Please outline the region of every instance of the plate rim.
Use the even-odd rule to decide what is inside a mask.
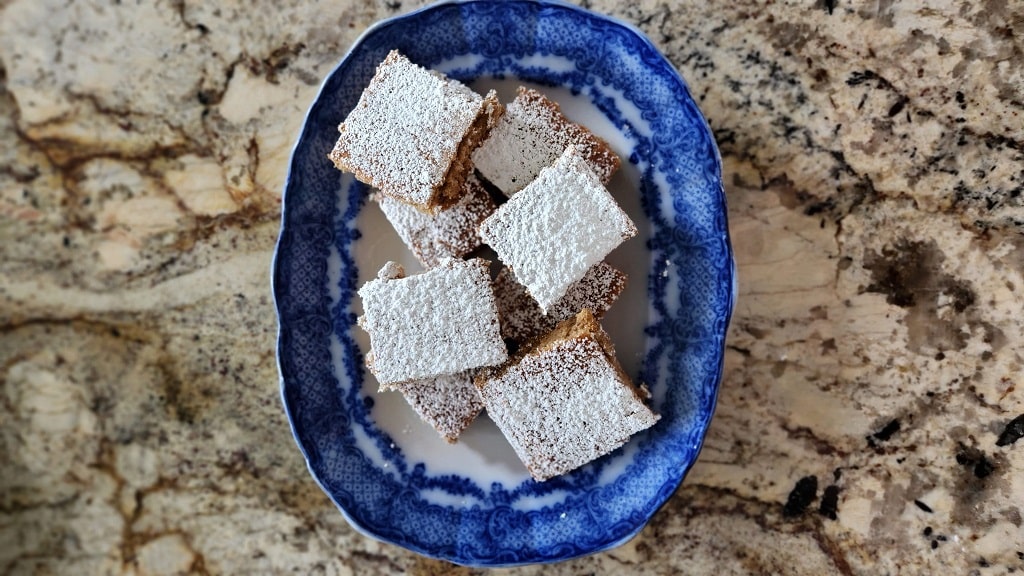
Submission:
[[[721,153],[710,126],[702,110],[698,107],[686,80],[675,66],[644,32],[632,23],[561,0],[440,0],[407,12],[378,20],[365,29],[352,43],[344,54],[323,78],[315,96],[304,114],[299,132],[292,145],[281,197],[280,229],[274,247],[270,269],[270,284],[277,327],[275,338],[275,358],[278,374],[278,390],[292,437],[299,449],[309,474],[346,520],[358,532],[377,541],[402,547],[424,556],[473,567],[499,568],[559,562],[592,555],[621,546],[639,534],[674,495],[699,458],[716,411],[724,373],[724,353],[726,336],[733,317],[738,296],[738,282],[735,255],[728,224],[727,198],[725,193]],[[721,205],[723,224],[722,235],[730,284],[720,342],[716,344],[718,362],[707,421],[694,449],[694,457],[685,467],[671,490],[652,508],[651,513],[635,529],[617,540],[581,552],[540,560],[486,563],[465,562],[439,554],[410,542],[398,542],[375,532],[350,513],[335,497],[313,470],[308,451],[300,439],[293,413],[294,409],[286,394],[286,382],[282,360],[282,335],[284,330],[277,278],[280,268],[281,246],[288,228],[288,206],[286,199],[297,165],[296,152],[310,129],[310,118],[334,75],[368,39],[382,29],[400,21],[414,19],[445,6],[469,4],[522,4],[563,8],[622,28],[651,49],[673,74],[674,78],[691,101],[697,117],[707,134],[718,170],[717,191]]]

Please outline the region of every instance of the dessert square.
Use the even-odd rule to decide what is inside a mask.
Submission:
[[[489,262],[482,259],[469,260],[443,259],[437,267],[420,274],[406,277],[400,266],[392,262],[385,265],[376,279],[368,282],[359,290],[365,312],[357,322],[370,335],[371,350],[366,356],[367,366],[383,387],[409,381],[456,373],[475,368],[499,364],[507,359],[507,351],[500,335],[499,322],[490,283]]]
[[[476,170],[489,182],[510,196],[522,189],[536,178],[542,169],[553,164],[568,146],[576,145],[595,173],[606,185],[620,165],[620,159],[605,142],[586,128],[567,119],[558,105],[536,90],[519,87],[517,97],[506,106],[504,114],[486,139],[473,153],[472,157]]]
[[[476,249],[482,243],[478,231],[479,224],[495,210],[496,206],[490,195],[475,176],[470,174],[464,183],[462,196],[456,204],[435,214],[425,213],[417,208],[388,196],[376,194],[372,198],[377,201],[385,215],[403,241],[426,268],[434,267],[443,257],[460,258]]]
[[[523,284],[545,314],[565,294],[568,288],[623,241],[637,234],[637,228],[604,187],[575,146],[569,146],[551,167],[543,169],[537,178],[498,209],[480,225],[480,233],[485,243],[491,246],[505,265],[509,267],[519,283]]]
[[[584,309],[589,309],[597,319],[601,319],[626,286],[627,279],[626,274],[601,261],[593,267],[578,281],[571,286],[563,297],[551,307],[545,315],[523,286],[517,282],[507,268],[502,269],[493,282],[495,297],[501,324],[502,337],[519,342],[547,333],[560,322],[575,315]]]
[[[483,403],[478,390],[473,382],[474,371],[467,371],[453,375],[447,375],[397,384],[393,387],[401,392],[407,402],[424,421],[432,426],[449,443],[455,443],[462,432],[479,414],[483,408]]]
[[[380,65],[356,106],[339,127],[340,136],[329,157],[339,169],[354,173],[357,179],[376,188],[386,195],[428,211],[433,211],[454,204],[460,196],[465,178],[472,169],[471,154],[495,124],[503,110],[493,91],[482,97],[458,82],[414,64],[397,51],[392,51]]]
[[[612,343],[588,309],[559,324],[553,331],[518,353],[503,366],[483,370],[475,381],[489,415],[506,437],[535,480],[542,481],[575,469],[625,444],[632,435],[655,424],[659,418],[642,402],[642,392],[635,388],[616,360]]]

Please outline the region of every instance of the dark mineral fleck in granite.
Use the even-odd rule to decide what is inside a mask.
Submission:
[[[798,481],[789,495],[783,508],[783,514],[788,517],[800,516],[806,509],[816,498],[818,482],[816,477],[812,476],[807,476],[802,478]]]

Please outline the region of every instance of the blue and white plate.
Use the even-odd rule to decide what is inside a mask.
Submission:
[[[279,319],[278,357],[283,400],[297,442],[314,477],[354,527],[367,534],[426,555],[468,565],[499,566],[558,561],[614,547],[634,536],[675,490],[696,459],[713,412],[722,369],[724,340],[735,297],[735,274],[727,228],[720,159],[709,128],[676,70],[639,31],[618,21],[568,5],[547,1],[468,1],[439,4],[377,24],[365,33],[323,84],[294,149],[284,196],[282,227],[273,267],[273,287]],[[374,204],[367,202],[367,188],[335,169],[327,157],[338,134],[336,127],[353,107],[385,54],[396,48],[420,65],[442,71],[482,91],[493,86],[507,103],[520,83],[538,88],[560,103],[567,115],[604,137],[625,161],[609,188],[640,228],[640,234],[610,254],[609,262],[629,274],[630,285],[603,321],[616,344],[620,360],[635,381],[648,384],[661,422],[613,453],[570,474],[541,483],[533,481],[493,423],[484,416],[469,427],[457,445],[448,445],[416,416],[397,393],[378,393],[376,380],[362,367],[369,340],[355,322],[361,310],[356,291],[388,259],[403,261],[412,272],[419,268]]]

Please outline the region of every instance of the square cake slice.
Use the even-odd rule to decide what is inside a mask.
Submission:
[[[462,431],[470,425],[484,408],[480,394],[473,381],[475,371],[467,371],[452,375],[447,375],[397,384],[393,387],[401,392],[405,399],[422,420],[431,425],[449,443],[455,443]]]
[[[475,381],[489,415],[506,437],[535,480],[542,481],[571,471],[624,445],[632,435],[655,424],[659,418],[642,400],[643,393],[633,385],[616,360],[612,343],[589,310],[584,309],[577,315],[561,323],[551,332],[519,352],[503,366],[482,370]]]
[[[502,269],[493,282],[495,296],[500,318],[503,337],[521,343],[531,338],[542,335],[555,327],[557,323],[575,315],[584,309],[589,309],[597,319],[601,318],[625,288],[627,280],[626,274],[601,261],[590,269],[582,279],[572,285],[563,297],[551,307],[545,315],[523,286],[517,282],[507,268]]]
[[[500,336],[500,328],[491,285],[488,261],[483,259],[463,260],[444,259],[434,268],[423,273],[407,277],[399,265],[390,262],[383,267],[377,278],[366,283],[359,291],[365,313],[358,319],[359,325],[370,335],[371,350],[366,356],[366,363],[382,387],[410,381],[452,374],[475,368],[499,364],[507,360],[507,350]]]
[[[543,169],[537,179],[511,198],[480,225],[480,233],[485,243],[491,246],[504,264],[509,267],[519,283],[523,284],[545,314],[563,296],[571,285],[581,279],[591,267],[599,262],[623,241],[637,234],[637,228],[604,187],[575,146],[569,146],[553,166]]]
[[[388,196],[377,194],[373,196],[400,237],[422,264],[428,268],[436,266],[443,257],[461,258],[480,246],[481,240],[478,231],[479,224],[495,210],[496,206],[490,195],[472,173],[465,181],[462,197],[456,204],[435,214],[425,213],[412,206]]]
[[[433,211],[454,204],[460,196],[465,178],[472,169],[471,154],[496,123],[503,110],[494,91],[483,97],[458,82],[414,64],[397,51],[392,51],[379,66],[356,106],[339,127],[340,136],[329,157],[339,169],[354,173],[357,179],[375,187],[384,194],[427,211]]]
[[[559,105],[536,90],[519,87],[517,97],[506,106],[505,112],[486,140],[474,151],[472,157],[476,170],[489,182],[510,197],[536,178],[542,169],[552,164],[569,145],[579,146],[583,156],[605,185],[620,166],[620,159],[603,140],[592,133],[586,128],[567,119],[561,111]]]

